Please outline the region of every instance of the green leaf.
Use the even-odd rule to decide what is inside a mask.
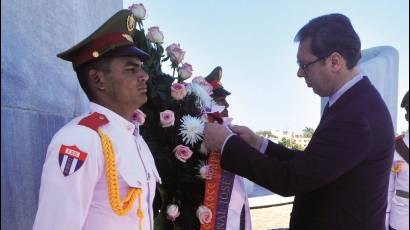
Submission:
[[[158,52],[159,56],[162,56],[163,52],[164,54],[164,49],[162,45],[157,45],[158,49],[157,50],[157,54]]]
[[[170,59],[170,57],[168,55],[166,58],[162,59],[162,62],[164,62]]]
[[[169,221],[166,218],[163,212],[162,212],[156,216],[154,220],[154,230],[166,230],[170,229],[171,225],[170,227]]]
[[[145,35],[145,31],[143,29],[141,30],[137,30],[134,32],[134,36],[133,38],[135,46],[141,49],[146,52],[150,52],[149,51],[147,44],[147,40]]]

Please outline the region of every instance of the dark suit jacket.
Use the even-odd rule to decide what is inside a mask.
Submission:
[[[222,168],[245,177],[275,193],[285,196],[295,196],[294,204],[290,222],[290,229],[305,230],[362,230],[384,230],[385,215],[389,174],[393,157],[394,133],[391,117],[383,100],[368,78],[364,77],[341,96],[324,114],[305,151],[290,150],[280,145],[270,142],[264,155],[245,143],[237,135],[228,139],[223,150],[221,164]]]

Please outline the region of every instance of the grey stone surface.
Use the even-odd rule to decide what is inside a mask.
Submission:
[[[7,108],[2,107],[1,112],[2,131],[1,146],[1,211],[2,215],[1,224],[2,228],[7,229],[30,229],[33,222],[37,206],[38,199],[39,181],[47,147],[54,133],[63,125],[68,121],[68,118],[56,115],[39,113],[35,111]]]
[[[56,54],[69,48],[86,37],[117,11],[122,8],[122,0],[86,0],[52,1],[40,0],[36,1],[17,0],[13,1],[1,1],[1,154],[1,229],[7,229],[20,230],[31,229],[37,207],[41,171],[47,147],[51,138],[58,129],[75,116],[87,111],[88,100],[80,88],[74,72],[70,63],[57,58]]]
[[[245,189],[247,193],[249,198],[256,197],[271,195],[273,194],[272,192],[265,188],[251,181],[246,178],[244,178]]]

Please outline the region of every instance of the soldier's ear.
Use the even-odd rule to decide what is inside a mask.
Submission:
[[[95,88],[99,90],[105,90],[105,86],[106,80],[104,77],[102,72],[95,69],[90,69],[88,73],[90,84],[93,88]]]

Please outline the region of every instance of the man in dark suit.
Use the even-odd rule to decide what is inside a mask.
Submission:
[[[312,88],[315,93],[322,97],[328,96],[329,100],[319,124],[308,145],[304,151],[291,150],[258,136],[246,127],[234,126],[229,128],[216,124],[207,124],[204,132],[207,148],[213,150],[221,150],[222,155],[221,164],[222,168],[245,177],[281,196],[295,196],[289,229],[304,230],[360,230],[384,230],[387,191],[390,167],[393,158],[394,132],[391,117],[383,100],[368,78],[360,73],[357,63],[361,56],[360,40],[347,17],[340,14],[329,14],[312,19],[297,33],[295,40],[299,45],[297,56],[299,67],[297,75],[305,79],[307,86]]]

